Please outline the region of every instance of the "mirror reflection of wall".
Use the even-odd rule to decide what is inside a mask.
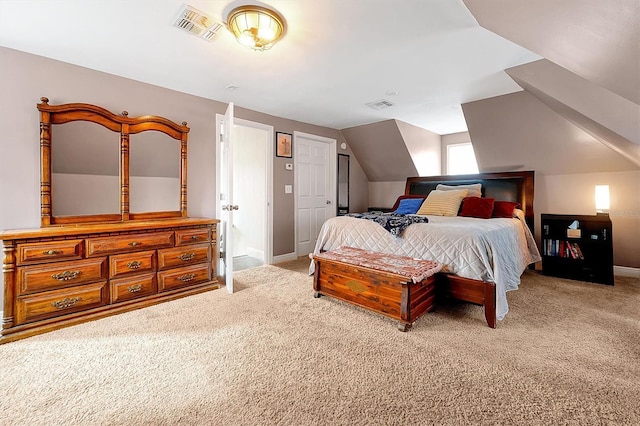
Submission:
[[[52,142],[51,148],[52,212],[53,216],[67,216],[105,214],[120,214],[119,158],[120,152],[119,135],[100,125],[83,121],[74,121],[58,125],[51,126]]]
[[[350,159],[349,155],[343,154],[338,154],[338,209],[337,214],[341,215],[349,213],[349,163]]]
[[[180,142],[159,131],[146,131],[130,135],[130,212],[135,213],[162,211],[180,211]]]

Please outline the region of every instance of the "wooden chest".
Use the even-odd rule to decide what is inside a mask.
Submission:
[[[435,285],[435,274],[443,266],[435,262],[417,260],[405,257],[390,255],[384,255],[387,261],[403,264],[408,271],[413,263],[429,269],[428,276],[415,283],[410,275],[398,270],[403,268],[389,268],[382,264],[367,263],[359,261],[369,256],[381,254],[347,247],[314,256],[315,269],[313,285],[315,292],[314,297],[329,296],[392,318],[398,321],[398,328],[402,331],[407,331],[420,316],[434,309],[436,296]]]

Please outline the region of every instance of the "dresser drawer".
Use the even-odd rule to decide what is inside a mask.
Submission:
[[[101,282],[25,296],[21,296],[17,298],[17,303],[16,322],[20,324],[67,314],[106,305],[108,302],[108,289],[106,281]]]
[[[110,281],[110,291],[111,303],[122,302],[157,293],[157,288],[156,273],[149,273],[151,274],[138,275],[131,277],[123,278]]]
[[[211,238],[209,228],[199,228],[197,229],[193,229],[179,230],[175,231],[176,242],[176,246],[182,246],[197,243],[209,242]]]
[[[169,232],[147,233],[111,237],[97,238],[92,238],[87,240],[87,256],[97,256],[127,252],[169,247],[173,247],[174,237],[174,232],[168,231]]]
[[[205,282],[210,280],[210,265],[206,263],[206,264],[195,265],[166,271],[158,272],[158,283],[160,292],[165,291],[173,290],[173,289]]]
[[[112,278],[134,273],[139,273],[153,271],[155,268],[155,251],[143,251],[145,252],[140,252],[125,254],[111,256],[109,259],[109,276]]]
[[[73,286],[80,284],[98,281],[107,279],[107,275],[106,258],[96,258],[69,262],[27,266],[18,268],[18,276],[19,292],[21,295],[38,292]]]
[[[81,259],[84,251],[84,240],[79,239],[74,240],[54,241],[34,243],[19,244],[17,248],[17,264],[20,265],[31,263],[65,261],[77,259]]]
[[[206,262],[210,259],[210,244],[202,244],[193,246],[159,250],[158,253],[158,270],[162,270],[171,268],[199,263]]]

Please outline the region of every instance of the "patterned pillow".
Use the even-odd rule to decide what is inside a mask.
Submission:
[[[467,195],[468,191],[466,189],[462,190],[445,190],[447,191],[435,190],[431,191],[416,214],[420,215],[456,216],[460,207],[461,202]]]

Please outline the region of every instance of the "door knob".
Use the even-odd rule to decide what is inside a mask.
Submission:
[[[330,199],[329,201],[328,199],[326,202],[327,205],[330,205],[331,203]]]

